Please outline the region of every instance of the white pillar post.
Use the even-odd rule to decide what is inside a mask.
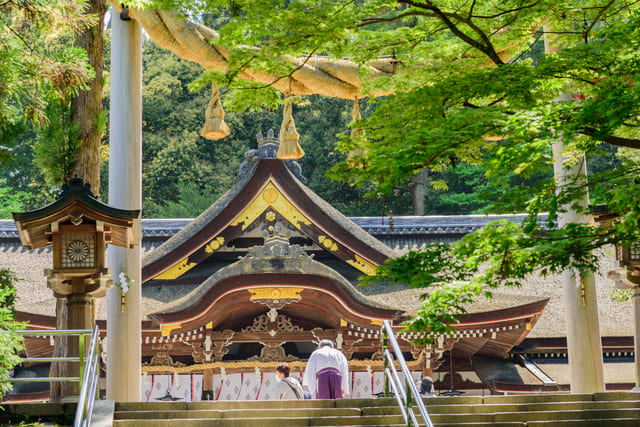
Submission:
[[[636,286],[632,288],[633,294],[632,298],[633,302],[634,316],[634,359],[635,381],[635,386],[632,391],[640,392],[640,286]]]
[[[599,325],[595,279],[592,275],[577,271],[564,271],[562,277],[567,335],[568,358],[571,375],[571,393],[591,393],[605,391],[602,346]],[[554,171],[557,193],[561,192],[564,186],[582,184],[586,185],[586,159],[584,155],[574,164],[565,166],[564,144],[559,138],[557,143],[553,143]],[[567,211],[558,213],[559,228],[569,223],[587,223],[590,219],[569,206],[562,206]],[[553,36],[549,37],[553,32],[553,23],[545,26],[545,31],[549,32],[545,37],[545,52],[550,53],[559,52],[563,46]],[[571,94],[568,86],[566,91],[558,97],[557,102],[570,101]],[[585,194],[582,200],[575,202],[583,208],[588,207],[588,194],[585,189]],[[565,23],[560,22],[559,28]]]
[[[111,82],[110,115],[109,205],[128,210],[141,209],[142,201],[141,193],[142,121],[142,94],[141,26],[134,20],[122,20],[118,12],[112,9]],[[118,401],[140,401],[141,361],[141,251],[139,242],[133,250],[110,246],[108,250],[108,264],[112,269],[114,281],[118,281],[119,272],[124,272],[135,282],[126,293],[124,311],[121,305],[121,289],[115,285],[107,293],[107,398]]]
[[[595,278],[590,274],[583,274],[579,271],[568,270],[563,272],[562,278],[564,297],[565,316],[566,320],[568,357],[571,375],[571,393],[591,393],[605,391],[602,348],[599,324]],[[586,184],[586,160],[584,156],[575,165],[569,166],[565,165],[564,146],[563,142],[553,143],[554,171],[558,193],[567,185]],[[589,219],[570,207],[566,206],[566,211],[559,214],[559,228],[569,223],[586,223]],[[578,203],[584,208],[588,205],[588,196]]]

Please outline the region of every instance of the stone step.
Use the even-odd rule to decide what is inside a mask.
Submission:
[[[570,394],[566,393],[544,394],[501,395],[490,395],[481,397],[482,399],[482,403],[526,403],[549,402],[563,402],[586,401],[593,401],[595,395],[605,394],[618,395],[615,397],[611,396],[612,400],[633,400],[632,398],[626,399],[620,399],[624,395],[628,395],[631,393],[625,392],[620,393],[616,392],[605,392],[607,393],[583,394]],[[460,396],[449,398],[451,399],[455,399]]]
[[[545,421],[531,421],[526,424],[527,427],[638,427],[640,424],[640,420],[637,418],[611,418],[607,419],[591,419],[569,420],[565,420],[559,421],[555,420]]]
[[[570,402],[566,403],[560,402],[553,402],[501,404],[461,405],[440,405],[424,404],[429,414],[447,414],[456,413],[461,414],[465,413],[470,414],[475,414],[505,412],[551,411],[564,410],[607,409],[612,407],[612,403],[615,403],[615,408],[624,409],[633,408],[640,409],[640,400],[636,401],[595,401],[588,402],[582,401]],[[389,411],[399,410],[397,405],[393,407],[362,407],[362,412],[366,415],[389,414]],[[417,405],[412,406],[417,410]]]
[[[277,419],[255,419],[251,420],[239,419],[192,419],[180,421],[180,427],[203,427],[207,426],[220,427],[293,427],[312,426],[335,427],[348,425],[362,427],[375,427],[379,426],[394,427],[407,426],[403,423],[390,424],[390,419],[380,419],[378,424],[368,423],[359,424],[360,420],[348,419],[341,423],[331,424],[332,419],[326,419],[324,423],[319,420],[300,419],[289,418]],[[573,427],[637,427],[640,423],[638,418],[611,418],[607,419],[552,420],[524,422],[520,421],[510,422],[473,422],[433,423],[438,427]],[[161,427],[176,426],[175,421],[167,420],[114,420],[113,427]]]
[[[286,427],[300,427],[309,426],[309,424],[296,424],[292,425],[282,424],[262,424],[258,425],[242,423],[238,424],[216,424],[214,420],[203,420],[196,424],[186,424],[185,427],[198,427],[202,426],[227,427],[238,427],[242,426],[253,427],[258,426],[275,427],[276,425]],[[122,427],[160,427],[175,426],[175,424],[171,424],[170,421],[166,421],[162,424],[149,423],[137,421],[133,423],[129,421],[114,421],[113,426]],[[489,424],[493,427],[524,427],[524,424],[515,424],[512,423],[508,424]],[[380,424],[370,425],[362,424],[356,424],[357,427],[380,427]],[[406,427],[406,424],[390,424],[384,426],[386,427]],[[328,425],[322,427],[344,427],[342,426],[332,426]]]
[[[637,400],[640,396],[637,392],[630,392],[623,391],[619,392],[599,392],[593,394],[593,401],[610,400],[620,401],[629,400]]]
[[[394,424],[404,424],[404,418],[400,415],[384,415],[382,416],[369,416],[347,417],[340,417],[326,416],[315,418],[310,418],[308,426],[360,426],[364,425],[381,426],[386,426]]]
[[[117,410],[135,410],[136,407],[147,408],[143,405],[150,405],[154,410],[174,409],[178,406],[185,410],[196,409],[258,408],[288,407],[292,405],[298,407],[364,407],[397,406],[395,398],[381,398],[379,399],[340,399],[335,401],[327,400],[279,401],[210,401],[188,402],[117,402]],[[471,405],[475,407],[479,405],[502,404],[524,404],[551,403],[609,401],[638,401],[637,394],[626,392],[604,392],[606,393],[584,394],[520,395],[516,396],[463,396],[422,398],[426,406],[446,406],[461,407],[467,405]]]
[[[249,409],[261,409],[284,408],[296,407],[297,408],[333,408],[338,406],[334,400],[312,400],[290,401],[272,401],[241,400],[237,401],[209,401],[187,402],[166,402],[162,401],[144,402],[116,402],[116,411],[124,411],[147,410],[159,411],[168,410],[210,410]],[[351,405],[342,405],[342,407],[350,406],[353,407],[359,407],[358,403]],[[395,399],[385,399],[390,401]]]
[[[527,427],[527,422],[466,422],[464,423],[440,423],[435,427],[444,427],[442,426],[451,427],[468,427],[466,426],[475,427]]]
[[[527,421],[499,422],[448,422],[436,424],[436,427],[639,427],[640,421],[636,418],[609,418],[607,419],[590,419],[568,420]]]
[[[115,419],[119,425],[135,425],[135,422],[155,423],[166,426],[166,421],[180,419],[180,423],[186,426],[196,425],[203,419],[222,425],[234,426],[239,425],[271,427],[280,425],[284,426],[305,425],[315,426],[340,425],[386,425],[402,423],[403,419],[399,413],[395,415],[368,415],[360,416],[357,409],[346,411],[341,409],[333,410],[297,410],[285,415],[283,410],[271,411],[234,411],[230,413],[222,411],[205,411],[156,413],[148,411],[142,411],[138,413],[117,413]],[[583,423],[599,420],[603,422],[613,419],[633,419],[638,425],[640,420],[640,412],[636,410],[629,411],[613,410],[559,411],[542,411],[526,413],[466,414],[436,414],[430,417],[435,425],[510,425],[516,426],[535,422],[546,425],[553,423],[560,425],[566,422]],[[119,421],[126,421],[130,424],[123,424]],[[338,414],[334,411],[343,411]]]
[[[456,423],[465,424],[477,422],[487,423],[494,422],[525,422],[530,424],[533,421],[552,421],[594,419],[633,418],[638,419],[638,425],[640,425],[640,409],[599,409],[594,410],[590,409],[565,411],[566,410],[549,411],[509,412],[487,413],[438,414],[428,414],[434,424],[439,425],[445,423]]]
[[[563,410],[553,411],[532,411],[524,413],[495,413],[495,421],[526,421],[529,423],[533,421],[548,421],[592,419],[630,418],[634,418],[640,422],[640,409],[630,408],[624,409],[608,408],[610,409],[595,409],[573,410],[567,411]]]
[[[286,409],[233,409],[221,410],[217,409],[211,410],[176,410],[154,411],[117,411],[114,415],[114,419],[177,419],[200,418],[265,418],[263,417],[284,418],[319,417],[330,415],[335,417],[348,416],[361,416],[361,408],[294,408]]]
[[[206,426],[245,427],[338,426],[385,426],[404,425],[404,420],[394,398],[373,399],[306,400],[300,401],[214,401],[192,402],[116,402],[114,425],[119,427],[140,426],[150,427],[176,425],[181,427]],[[444,426],[472,427],[477,426],[508,427],[612,426],[621,427],[640,426],[640,394],[625,392],[609,392],[581,395],[473,396],[423,399],[431,420],[437,427]],[[418,408],[414,405],[414,413],[418,413]]]
[[[199,418],[183,419],[179,420],[180,427],[219,426],[230,427],[272,427],[333,426],[382,426],[405,425],[401,416],[362,417],[358,416],[337,417],[327,416],[319,416],[321,417],[299,418],[288,417],[280,418],[274,418],[270,417],[260,418]],[[161,427],[174,426],[177,424],[176,420],[170,419],[117,419],[113,421],[113,427],[132,427],[136,426],[145,427]]]

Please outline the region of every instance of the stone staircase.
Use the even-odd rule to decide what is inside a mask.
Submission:
[[[376,399],[307,400],[303,401],[238,401],[166,402],[116,402],[115,407],[113,426],[118,427],[143,426],[147,427],[168,426],[192,427],[197,426],[258,427],[313,426],[401,426],[405,423],[394,398]],[[626,392],[608,392],[591,394],[572,394],[500,396],[466,396],[425,398],[424,401],[434,426],[473,426],[512,427],[519,426],[561,427],[569,426],[610,427],[640,426],[640,393]]]

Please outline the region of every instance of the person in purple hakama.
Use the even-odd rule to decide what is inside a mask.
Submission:
[[[348,361],[342,352],[334,348],[333,342],[329,340],[321,340],[318,345],[318,348],[311,354],[303,376],[303,385],[307,387],[312,396],[318,399],[333,399],[342,398],[349,393],[348,376]]]

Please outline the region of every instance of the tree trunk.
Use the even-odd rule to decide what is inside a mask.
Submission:
[[[429,168],[423,168],[412,180],[413,186],[412,190],[413,200],[413,204],[414,208],[413,211],[414,215],[421,216],[425,215],[425,203],[426,193],[425,186],[428,179],[429,172]]]
[[[106,10],[106,5],[104,1],[96,0],[89,0],[86,13],[96,16],[97,20],[93,26],[87,29],[77,37],[76,45],[86,50],[89,62],[95,72],[95,77],[89,84],[89,89],[81,92],[72,101],[73,112],[72,120],[78,123],[80,136],[82,143],[76,161],[73,166],[71,178],[75,177],[82,178],[85,182],[90,184],[94,194],[98,195],[100,184],[100,144],[104,128],[100,125],[105,121],[101,118],[103,110],[102,105],[104,56],[103,51],[103,23]]]
[[[93,193],[98,195],[100,184],[100,144],[103,130],[100,123],[105,121],[101,118],[102,113],[103,71],[104,66],[103,47],[103,23],[106,10],[106,2],[99,0],[90,0],[87,5],[86,14],[94,15],[97,19],[92,26],[77,36],[76,45],[86,50],[89,62],[95,72],[95,77],[90,81],[88,90],[79,92],[72,102],[73,113],[72,120],[78,123],[81,143],[77,159],[73,165],[70,178],[77,177],[83,179],[85,183],[91,184]],[[58,298],[56,308],[56,329],[66,329],[68,317],[67,298]],[[65,382],[52,382],[50,389],[50,398],[52,402],[57,402],[66,396],[69,385]],[[55,337],[53,353],[53,357],[68,357],[68,337]],[[52,362],[50,370],[50,377],[70,377],[70,368],[67,363]]]

